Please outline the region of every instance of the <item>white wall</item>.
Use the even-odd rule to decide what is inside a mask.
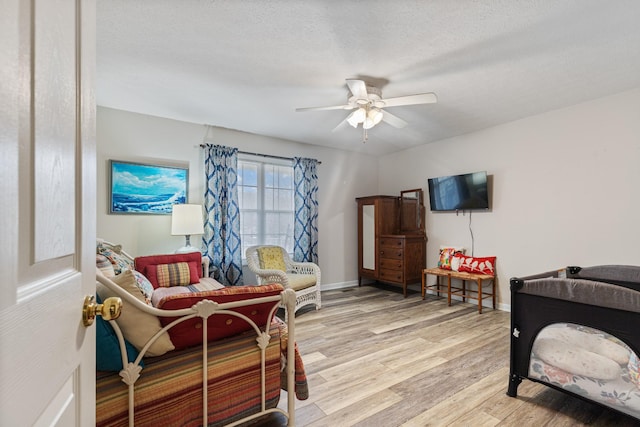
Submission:
[[[106,108],[98,107],[97,116],[98,200],[97,235],[107,240],[119,243],[134,256],[170,252],[184,244],[184,237],[170,235],[170,216],[146,215],[108,215],[108,160],[142,161],[189,166],[189,203],[201,203],[203,199],[204,179],[204,159],[200,145],[205,135],[205,126]],[[378,163],[376,157],[219,128],[211,128],[206,142],[235,147],[239,150],[290,157],[295,156],[315,158],[322,162],[318,169],[319,181],[319,262],[322,272],[323,289],[355,282],[357,278],[357,222],[355,198],[377,193]],[[245,282],[252,283],[253,277],[245,277]]]
[[[401,189],[424,188],[427,208],[427,266],[436,266],[440,245],[460,245],[470,249],[469,214],[431,213],[428,209],[427,179],[432,177],[486,170],[492,178],[492,210],[488,212],[474,212],[471,217],[476,256],[497,256],[499,300],[503,307],[508,309],[510,303],[509,278],[561,268],[568,265],[627,264],[640,265],[638,211],[640,200],[640,88],[634,90],[513,122],[481,131],[445,140],[379,158],[379,188],[381,194],[397,194]]]

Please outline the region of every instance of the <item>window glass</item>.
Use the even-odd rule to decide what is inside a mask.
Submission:
[[[277,160],[263,159],[256,159],[250,156],[246,158],[240,158],[238,162],[238,189],[240,209],[242,249],[243,256],[249,246],[264,244],[271,244],[284,247],[289,253],[293,253],[293,235],[294,213],[293,188],[293,168],[290,161],[281,162]]]

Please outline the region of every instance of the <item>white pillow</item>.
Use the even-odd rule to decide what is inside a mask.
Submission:
[[[155,315],[145,312],[123,300],[123,305],[121,315],[116,321],[126,339],[140,351],[151,338],[155,334],[162,329],[160,321]],[[138,288],[134,274],[131,270],[124,270],[122,273],[110,279],[115,283],[135,297],[144,304],[146,304],[145,297],[141,290]],[[147,356],[159,356],[175,348],[171,341],[167,332],[164,332],[154,341],[145,354]],[[119,296],[115,292],[103,285],[98,288],[98,293],[103,300],[109,297]]]
[[[539,338],[552,338],[566,343],[570,345],[583,348],[591,352],[598,354],[614,361],[623,366],[628,364],[631,351],[614,342],[603,337],[597,334],[583,332],[569,327],[546,327],[538,335]]]
[[[549,364],[572,374],[593,378],[605,380],[612,380],[620,377],[621,372],[620,367],[615,361],[584,349],[553,338],[541,338],[537,337],[535,341],[532,350],[535,355],[540,359]]]
[[[459,268],[462,262],[462,258],[454,254],[451,258],[451,270],[454,271],[459,271]]]

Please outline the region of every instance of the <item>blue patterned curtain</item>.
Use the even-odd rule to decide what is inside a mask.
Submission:
[[[225,285],[242,285],[242,259],[240,233],[240,223],[237,180],[238,149],[217,145],[206,144],[204,148],[205,152],[205,171],[206,181],[204,198],[206,217],[203,244],[206,248],[206,254],[210,260],[210,264],[218,268],[220,273],[219,281]]]
[[[314,159],[300,158],[294,156],[294,210],[295,214],[294,229],[294,261],[301,262],[311,262],[318,263],[318,227],[317,223],[318,219],[318,205],[317,196],[318,188],[317,167],[318,161]]]

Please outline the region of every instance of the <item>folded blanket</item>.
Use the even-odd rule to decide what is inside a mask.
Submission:
[[[300,400],[306,400],[309,396],[308,386],[306,374],[301,356],[296,342],[295,345],[295,389],[296,397]],[[288,329],[286,323],[280,319],[276,317],[275,320],[279,325],[281,349],[282,366],[281,369],[281,388],[286,391],[288,387],[286,373],[286,367],[288,343]]]

